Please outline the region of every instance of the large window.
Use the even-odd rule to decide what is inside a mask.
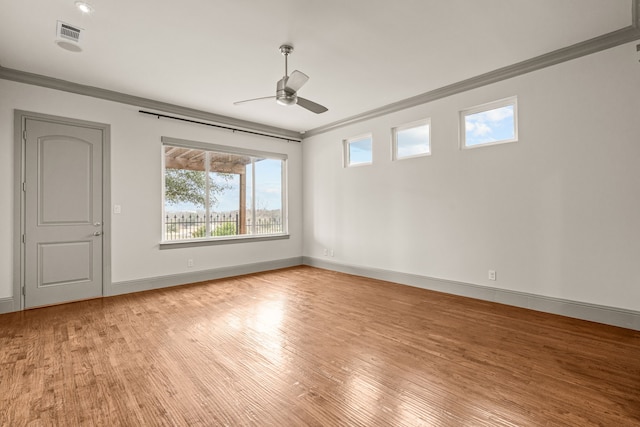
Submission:
[[[461,140],[461,148],[472,148],[483,146],[517,141],[518,137],[517,128],[517,99],[513,97],[464,110],[460,112]]]
[[[396,160],[414,157],[430,155],[430,120],[426,119],[396,127],[392,129],[393,145],[393,159]]]
[[[237,149],[230,147],[183,141],[163,137],[164,184],[163,211],[163,242],[221,240],[259,236],[282,235],[287,234],[285,177],[286,171],[286,155]]]
[[[346,167],[371,164],[372,162],[372,135],[370,134],[347,139],[343,141],[344,147],[344,158]]]

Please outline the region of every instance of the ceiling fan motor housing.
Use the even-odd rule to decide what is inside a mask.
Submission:
[[[297,102],[297,97],[295,92],[288,92],[286,89],[286,84],[288,79],[287,75],[277,82],[276,96],[276,100],[278,104],[287,106],[291,105],[295,105]]]

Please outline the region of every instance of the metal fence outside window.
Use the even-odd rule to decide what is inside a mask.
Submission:
[[[210,236],[225,236],[240,235],[241,231],[239,213],[231,214],[200,215],[196,214],[170,214],[165,216],[165,240],[183,240],[206,237],[207,222],[209,224]],[[247,219],[246,225],[244,234],[251,235],[273,234],[282,233],[283,230],[281,218],[277,217],[270,217],[264,218],[257,218],[253,224],[251,218]]]

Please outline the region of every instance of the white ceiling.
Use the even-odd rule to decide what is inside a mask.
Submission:
[[[296,131],[309,130],[552,51],[631,25],[632,0],[322,0],[129,0],[90,0],[96,11],[85,16],[74,7],[74,0],[0,0],[0,66],[15,69]],[[295,46],[289,62],[289,70],[299,69],[311,77],[298,94],[328,107],[329,111],[319,116],[297,106],[284,107],[268,100],[234,107],[233,101],[275,94],[275,84],[284,74],[284,60],[277,47],[286,42]],[[81,54],[66,51],[54,44],[57,19],[84,29]]]

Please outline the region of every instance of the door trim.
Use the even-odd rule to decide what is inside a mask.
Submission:
[[[110,125],[106,124],[27,111],[15,109],[14,114],[14,218],[13,285],[13,311],[24,310],[25,302],[23,290],[25,285],[25,249],[22,239],[25,229],[25,199],[23,189],[23,183],[25,179],[25,141],[23,137],[28,119],[32,119],[68,125],[85,127],[102,130],[103,139],[102,174],[102,208],[103,212],[102,267],[102,295],[105,296],[105,290],[111,285],[111,216],[110,212],[111,200],[110,171]]]

